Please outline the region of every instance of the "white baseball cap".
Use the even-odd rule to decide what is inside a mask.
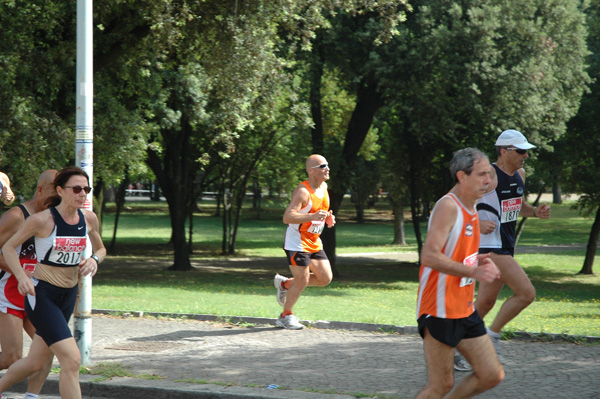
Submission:
[[[527,150],[537,147],[534,145],[530,144],[522,133],[516,130],[504,130],[498,138],[495,144],[496,147],[504,147],[513,146],[519,149]]]

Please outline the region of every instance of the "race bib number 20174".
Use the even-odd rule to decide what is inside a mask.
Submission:
[[[501,223],[506,223],[516,221],[519,215],[522,205],[522,197],[517,197],[519,198],[514,198],[503,200],[501,204]]]

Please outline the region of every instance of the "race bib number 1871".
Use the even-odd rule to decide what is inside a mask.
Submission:
[[[517,198],[507,199],[502,201],[501,206],[501,223],[504,223],[516,221],[519,215],[520,210],[522,206],[522,196]]]

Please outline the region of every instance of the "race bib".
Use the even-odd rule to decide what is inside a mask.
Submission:
[[[312,221],[310,226],[307,231],[308,233],[317,234],[321,234],[324,229],[325,223],[324,221]]]
[[[82,254],[86,247],[86,237],[56,237],[53,248],[48,258],[48,260],[56,264],[69,265],[73,266],[78,265],[82,258]]]
[[[467,265],[468,266],[477,267],[478,263],[478,255],[479,254],[475,253],[463,259],[463,264]],[[464,287],[473,284],[475,281],[475,279],[470,277],[462,277],[460,283],[459,287]]]
[[[506,223],[516,221],[519,215],[520,210],[522,206],[522,196],[517,198],[507,199],[502,201],[501,206],[501,223]]]

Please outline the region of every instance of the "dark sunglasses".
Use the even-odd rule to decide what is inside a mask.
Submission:
[[[312,168],[310,169],[317,168],[324,169],[328,167],[328,163],[324,163],[319,165],[317,165],[309,168]]]
[[[523,155],[527,154],[527,150],[514,148],[506,148],[506,150],[513,150],[517,153],[521,155]]]
[[[76,186],[62,186],[65,188],[72,188],[72,189],[75,194],[79,194],[82,190],[85,191],[86,194],[88,194],[91,192],[92,188],[88,186],[84,187],[78,185]]]

